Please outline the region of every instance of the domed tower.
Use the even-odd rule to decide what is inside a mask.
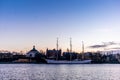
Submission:
[[[28,57],[35,58],[37,54],[41,54],[40,53],[39,51],[35,49],[35,46],[33,46],[33,49],[29,51],[26,55],[26,57]]]

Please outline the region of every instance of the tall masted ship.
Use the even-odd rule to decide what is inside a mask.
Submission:
[[[72,60],[72,54],[71,56],[72,50],[72,42],[70,37],[70,53],[69,51],[70,56],[70,60],[61,60],[55,59],[57,60],[46,59],[46,62],[49,64],[90,64],[92,60],[90,59],[86,60],[84,59],[80,59],[82,60],[78,59]],[[82,54],[84,54],[84,43],[82,41]],[[58,39],[57,37],[57,42],[56,47],[57,45],[57,51],[58,49]],[[81,56],[84,57],[84,55]],[[58,55],[57,56],[58,58]]]

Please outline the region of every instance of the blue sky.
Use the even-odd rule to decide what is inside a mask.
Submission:
[[[64,50],[65,50],[70,47],[69,46],[69,38],[72,37],[73,46],[73,50],[76,51],[80,52],[81,50],[81,41],[84,41],[86,49],[87,50],[91,50],[86,47],[92,45],[97,44],[101,44],[101,42],[107,42],[112,41],[119,42],[120,40],[119,36],[120,32],[120,22],[119,24],[120,18],[120,1],[118,0],[0,0],[0,38],[1,36],[0,45],[0,50],[21,51],[21,50],[25,51],[29,50],[34,44],[38,50],[42,49],[51,48],[49,49],[56,48],[56,39],[58,36],[59,40],[59,46]]]

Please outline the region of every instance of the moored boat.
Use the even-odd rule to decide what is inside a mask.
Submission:
[[[77,58],[78,59],[72,60],[72,54],[71,56],[72,50],[72,42],[70,37],[70,52],[68,52],[70,55],[70,60],[58,60],[58,53],[57,56],[56,60],[48,59],[46,59],[46,62],[49,64],[88,64],[92,62],[92,60],[88,59],[89,60],[84,59],[84,43],[82,41],[82,55],[83,55],[81,60]],[[57,42],[56,47],[57,45],[57,52],[58,50],[58,39],[57,37]]]

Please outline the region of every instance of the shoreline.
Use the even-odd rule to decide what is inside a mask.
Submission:
[[[0,62],[0,64],[49,64],[47,63],[42,63],[30,62]],[[88,63],[91,64],[120,64],[120,63]],[[51,63],[54,64],[56,63]],[[63,64],[64,64],[64,63],[63,62]]]

